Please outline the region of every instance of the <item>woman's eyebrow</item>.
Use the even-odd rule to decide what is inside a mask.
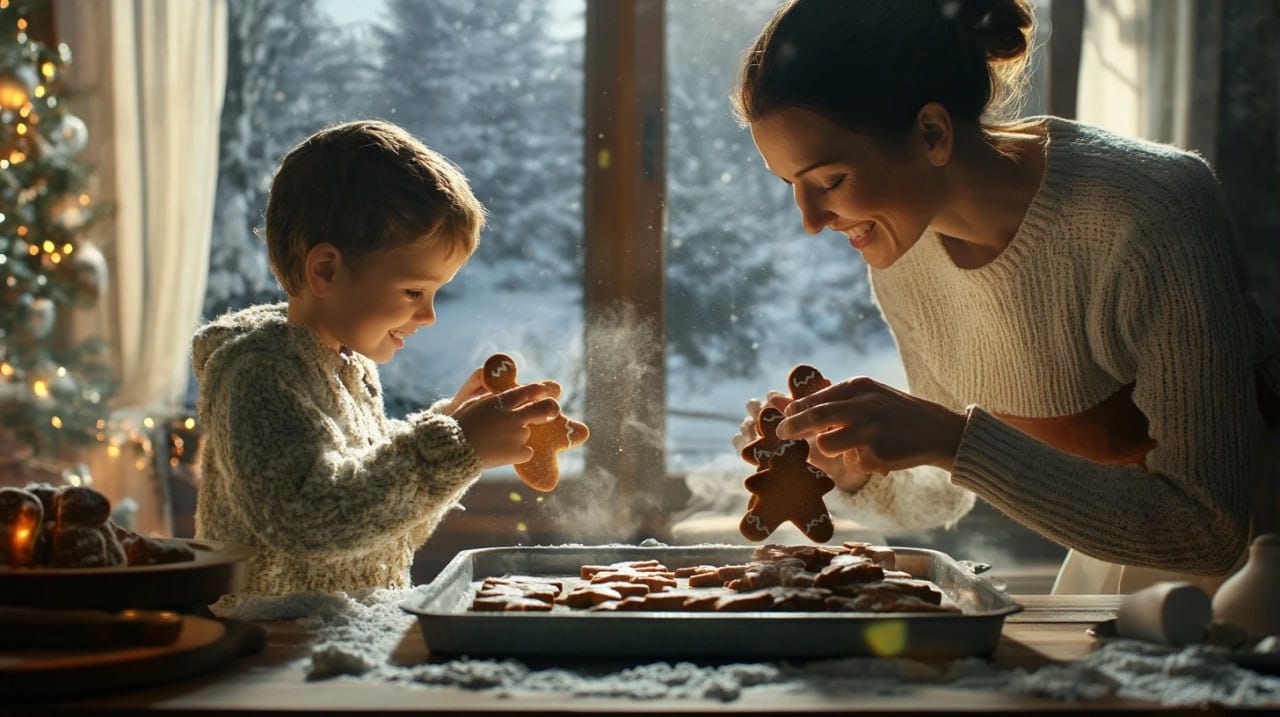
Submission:
[[[806,173],[823,166],[835,163],[835,160],[821,160],[805,167],[794,173],[791,178],[794,179],[798,179]],[[786,180],[788,179],[782,175],[776,175]]]
[[[793,174],[793,178],[798,179],[804,174],[810,171],[826,165],[834,163],[833,160],[822,160],[807,166]]]

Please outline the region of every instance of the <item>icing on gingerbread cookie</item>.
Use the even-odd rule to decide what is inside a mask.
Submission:
[[[822,471],[807,461],[809,449],[805,441],[787,441],[773,455],[769,465],[745,479],[745,486],[754,496],[740,525],[741,533],[750,540],[763,540],[785,521],[793,522],[808,538],[817,542],[825,542],[833,536],[834,527],[822,496],[834,488],[834,482]]]
[[[534,455],[530,460],[514,466],[517,475],[532,489],[547,493],[555,488],[559,478],[558,453],[563,450],[581,445],[589,438],[589,428],[584,424],[561,415],[546,424],[529,425],[530,437],[527,445],[533,449]],[[498,353],[486,360],[483,367],[483,379],[486,387],[490,392],[497,393],[517,386],[517,365],[509,355]]]
[[[756,429],[759,437],[745,446],[742,451],[741,455],[744,460],[753,465],[760,467],[767,467],[768,460],[783,442],[777,435],[777,425],[783,420],[784,414],[778,409],[771,406],[761,409],[757,417]]]
[[[831,385],[831,381],[823,376],[822,372],[811,366],[802,364],[794,367],[788,377],[787,383],[793,399],[803,398]]]

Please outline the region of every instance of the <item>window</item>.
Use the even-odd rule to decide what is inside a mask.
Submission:
[[[264,245],[257,236],[271,173],[283,152],[313,131],[336,121],[373,116],[397,122],[460,165],[491,214],[479,251],[438,300],[438,324],[415,338],[382,372],[389,412],[401,415],[450,393],[491,352],[516,354],[523,378],[554,377],[566,386],[565,411],[593,423],[588,449],[561,454],[566,480],[554,495],[533,496],[508,480],[511,470],[492,471],[428,545],[441,560],[456,546],[556,540],[630,540],[663,533],[705,497],[726,514],[741,513],[743,465],[731,446],[747,399],[781,386],[791,365],[810,362],[832,377],[864,374],[904,386],[896,352],[867,290],[865,265],[840,242],[805,236],[787,188],[765,171],[747,133],[732,118],[727,97],[739,55],[776,7],[775,0],[692,0],[589,4],[586,0],[475,2],[468,0],[382,0],[377,2],[230,0],[228,85],[222,125],[222,156],[205,315],[282,297],[267,267]],[[954,554],[989,559],[1000,533],[1023,530],[988,512],[977,516],[994,526],[979,537],[990,544]],[[690,496],[689,474],[717,477],[724,489]],[[637,299],[638,317],[613,302],[621,295]],[[614,178],[629,165],[644,181]],[[1041,90],[1028,110],[1044,111]],[[941,535],[911,536],[917,545]],[[449,531],[469,533],[450,542]]]
[[[253,230],[261,226],[270,174],[286,149],[320,127],[343,120],[376,116],[395,121],[458,164],[491,214],[476,257],[440,295],[438,324],[413,340],[383,371],[389,413],[401,415],[454,391],[488,354],[501,350],[515,353],[526,376],[553,376],[569,385],[581,379],[581,114],[563,109],[581,106],[581,29],[542,2],[485,3],[392,1],[356,4],[330,1],[287,3],[234,0],[230,3],[230,64],[222,133],[222,154],[206,314],[282,297],[267,267],[264,244]],[[566,391],[570,406],[581,391]]]

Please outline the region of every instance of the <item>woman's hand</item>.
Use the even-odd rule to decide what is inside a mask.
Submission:
[[[778,426],[778,437],[785,439],[807,439],[821,456],[841,457],[845,468],[859,474],[880,473],[928,464],[950,470],[965,426],[965,416],[940,405],[897,390],[866,377],[858,377],[831,385],[807,397],[790,402],[782,409],[786,417]]]
[[[808,461],[832,478],[838,488],[850,492],[855,492],[862,487],[871,476],[857,465],[851,465],[847,462],[848,454],[829,456],[823,454],[815,446],[816,437],[808,439],[810,450]],[[749,400],[746,406],[747,415],[741,424],[739,433],[734,436],[732,443],[740,455],[746,445],[760,437],[757,429],[758,415],[764,407],[771,406],[785,412],[786,407],[793,401],[788,395],[775,391],[769,391],[764,400],[754,399]]]

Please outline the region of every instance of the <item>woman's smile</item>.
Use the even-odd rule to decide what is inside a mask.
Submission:
[[[877,226],[874,222],[869,221],[861,222],[849,227],[837,230],[846,236],[852,247],[860,251],[867,247],[875,239]]]

